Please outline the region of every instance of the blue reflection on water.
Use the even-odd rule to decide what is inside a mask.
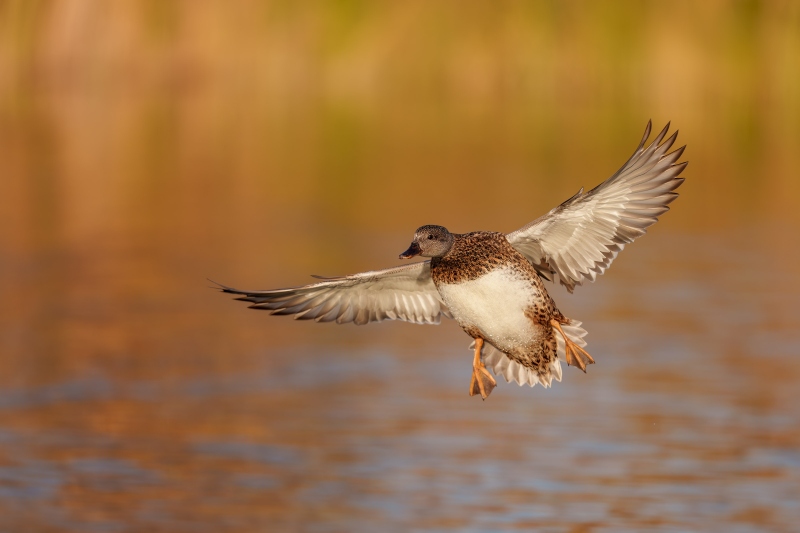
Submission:
[[[226,441],[195,443],[192,447],[195,452],[223,457],[269,464],[296,464],[300,462],[302,457],[298,451],[276,446],[246,442]]]

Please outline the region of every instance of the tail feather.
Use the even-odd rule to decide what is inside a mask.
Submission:
[[[547,374],[539,374],[536,370],[524,366],[514,360],[487,341],[484,342],[482,353],[482,362],[498,376],[503,376],[508,383],[515,382],[521,386],[526,385],[533,387],[538,383],[547,388],[551,386],[553,379],[560,382],[562,378],[562,372],[561,361],[566,359],[565,344],[560,334],[556,332],[557,352],[558,358],[551,362]],[[583,347],[587,344],[584,338],[588,333],[581,327],[581,321],[571,320],[570,324],[562,325],[565,334],[577,345]],[[470,346],[470,350],[474,350],[474,341]]]
[[[498,376],[503,376],[508,383],[517,382],[520,386],[527,385],[532,387],[539,383],[546,388],[550,387],[554,378],[560,382],[562,374],[560,361],[556,359],[550,364],[549,373],[545,374],[540,374],[533,369],[524,366],[507,356],[506,354],[487,342],[484,342],[482,354],[482,359],[485,365],[489,368]],[[474,350],[474,341],[469,349]]]

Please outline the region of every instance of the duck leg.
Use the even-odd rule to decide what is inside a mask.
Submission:
[[[484,401],[496,386],[496,381],[487,369],[481,359],[481,352],[484,340],[478,336],[475,340],[475,348],[473,364],[473,370],[470,387],[470,397],[479,393]]]
[[[567,365],[578,366],[585,374],[586,370],[586,365],[595,363],[595,361],[590,354],[567,337],[562,328],[560,323],[553,318],[550,322],[552,326],[560,332],[565,342],[565,353]]]

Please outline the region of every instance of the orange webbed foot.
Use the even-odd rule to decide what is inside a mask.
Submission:
[[[576,366],[582,370],[585,374],[587,364],[593,364],[596,362],[589,353],[580,346],[575,343],[566,335],[561,327],[561,325],[557,320],[553,319],[550,322],[553,327],[559,331],[565,342],[565,355],[567,364],[571,366]]]
[[[470,386],[470,397],[479,394],[484,401],[491,393],[497,384],[495,379],[487,369],[481,359],[481,350],[484,342],[482,338],[475,338],[475,352],[473,364],[473,371]]]

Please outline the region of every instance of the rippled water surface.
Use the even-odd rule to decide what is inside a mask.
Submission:
[[[775,277],[790,281],[778,287],[772,278],[752,275],[748,258],[737,252],[738,238],[728,234],[711,239],[664,233],[640,243],[602,282],[560,299],[562,308],[585,321],[598,363],[585,375],[568,368],[563,382],[548,390],[501,384],[486,402],[467,396],[470,368],[468,340],[451,322],[435,328],[387,323],[366,328],[301,323],[251,312],[204,287],[200,276],[181,268],[132,303],[113,296],[125,279],[81,283],[55,292],[30,283],[7,289],[9,296],[34,303],[29,316],[4,321],[4,338],[12,356],[5,358],[0,406],[2,457],[0,492],[3,527],[10,530],[25,525],[40,530],[109,531],[144,530],[228,531],[523,530],[536,526],[555,531],[775,530],[790,531],[797,516],[800,481],[797,308],[800,287],[771,248],[757,250],[764,260],[776,264]],[[160,297],[173,284],[184,290]]]
[[[140,10],[135,3],[111,3],[102,13],[79,2],[0,5],[0,175],[4,185],[0,211],[0,531],[162,532],[586,531],[797,531],[800,502],[800,211],[800,100],[794,58],[797,13],[794,9],[653,11],[633,20],[627,7],[605,11],[507,7],[493,11],[409,5],[305,10],[278,3],[238,14],[210,7]],[[207,278],[246,289],[305,284],[309,274],[334,275],[392,266],[419,224],[440,222],[454,231],[517,229],[577,191],[609,176],[629,156],[650,116],[658,127],[673,119],[690,163],[680,199],[647,236],[624,250],[605,275],[571,295],[556,287],[552,294],[565,314],[583,321],[596,363],[585,373],[565,367],[563,382],[547,390],[500,383],[487,402],[467,395],[472,363],[468,337],[451,321],[435,327],[388,322],[362,327],[307,323],[256,312],[210,288]]]

